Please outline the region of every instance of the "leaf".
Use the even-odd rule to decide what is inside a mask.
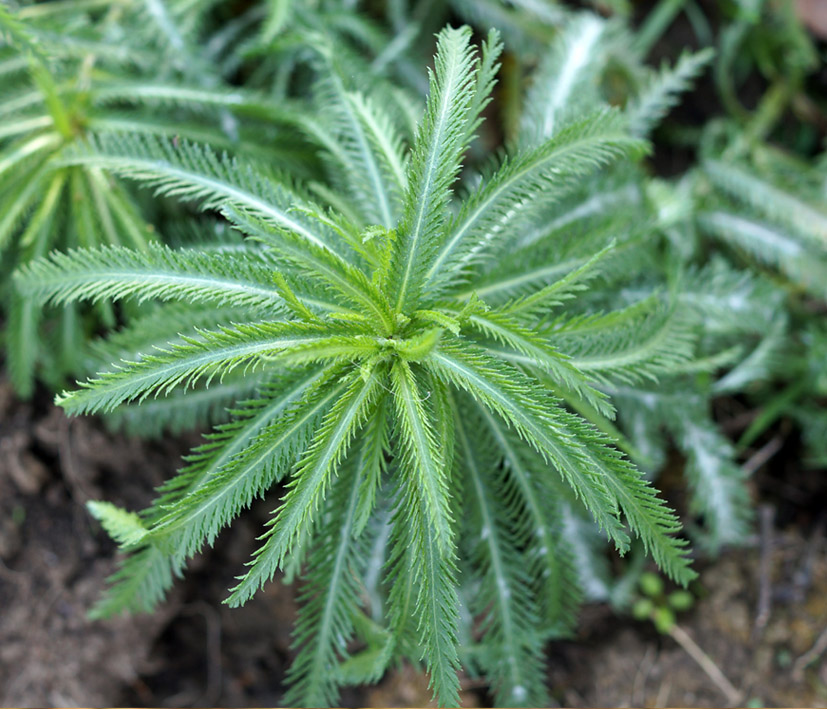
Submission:
[[[535,148],[518,154],[513,160],[506,160],[494,174],[485,176],[480,187],[465,200],[459,213],[446,230],[446,237],[426,276],[427,280],[435,280],[439,274],[445,279],[479,258],[496,245],[490,242],[507,238],[524,214],[530,214],[536,208],[540,194],[545,205],[572,189],[574,181],[621,157],[640,155],[647,145],[626,133],[622,118],[617,112],[605,111],[590,116],[568,126],[554,137]]]
[[[546,481],[545,463],[511,432],[506,427],[503,422],[482,406],[478,408],[500,451],[512,482],[502,481],[496,486],[509,492],[506,496],[513,510],[511,525],[521,543],[529,546],[526,552],[529,562],[528,569],[543,612],[552,627],[564,636],[573,628],[581,594],[574,567],[573,553],[561,539],[559,530],[561,510]]]
[[[151,395],[165,394],[181,384],[187,389],[203,378],[207,385],[215,378],[239,368],[249,371],[280,358],[285,362],[310,362],[317,358],[306,346],[314,349],[324,360],[352,356],[356,353],[348,342],[360,347],[355,340],[346,339],[341,345],[336,332],[325,326],[301,325],[294,323],[251,323],[212,331],[199,331],[196,337],[183,337],[184,344],[173,344],[157,354],[147,354],[140,360],[124,363],[113,370],[81,383],[79,390],[63,393],[57,401],[67,412],[75,414],[96,411],[110,411],[123,402],[144,399]],[[326,349],[331,343],[335,352]]]
[[[150,538],[155,544],[172,545],[172,556],[181,563],[201,550],[204,544],[212,545],[219,531],[288,472],[296,462],[326,410],[344,389],[343,385],[333,385],[340,368],[311,369],[273,383],[265,389],[266,396],[252,400],[234,411],[234,420],[219,427],[188,459],[189,464],[180,472],[176,487],[185,485],[185,493],[174,502],[168,502],[159,518],[150,527]]]
[[[419,485],[434,541],[443,553],[451,549],[451,518],[447,479],[448,473],[439,446],[434,425],[424,404],[422,392],[412,368],[403,360],[399,360],[392,369],[393,396],[396,415],[397,434],[403,449],[401,464],[403,468]]]
[[[641,91],[629,104],[626,109],[630,130],[633,135],[643,137],[647,135],[679,100],[679,94],[687,91],[692,87],[692,83],[701,73],[711,61],[715,53],[713,49],[707,48],[695,53],[683,52],[674,67],[663,66],[644,86]]]
[[[695,349],[696,333],[693,321],[680,306],[663,307],[658,305],[656,300],[645,300],[618,311],[559,325],[552,340],[559,349],[570,356],[572,365],[587,376],[593,377],[600,382],[637,382],[647,379],[655,381],[661,376],[676,370],[691,359]]]
[[[539,621],[536,606],[515,533],[515,520],[511,515],[512,510],[499,499],[495,500],[494,491],[503,489],[502,480],[496,477],[498,462],[491,452],[490,442],[475,433],[480,430],[480,422],[474,414],[458,406],[455,423],[458,446],[458,463],[467,480],[468,495],[476,522],[473,528],[473,556],[481,583],[474,602],[474,610],[482,616],[480,627],[483,633],[480,643],[486,650],[486,674],[491,678],[497,704],[505,706],[541,706],[549,701],[544,684],[543,637],[538,631]]]
[[[388,228],[395,226],[407,180],[401,140],[387,115],[369,98],[359,93],[348,91],[344,84],[345,68],[333,67],[329,76],[317,89],[321,120],[306,121],[303,128],[327,147],[337,167],[343,171],[343,185],[354,197],[355,206],[367,224],[378,224]]]
[[[550,343],[549,338],[541,337],[533,330],[524,327],[508,316],[496,311],[483,314],[474,314],[469,317],[470,324],[499,342],[526,356],[530,362],[544,371],[554,380],[557,385],[585,400],[603,414],[612,417],[613,409],[605,394],[593,388],[588,379],[570,360],[568,356],[560,352]],[[502,353],[492,350],[487,350],[496,356]]]
[[[793,231],[795,235],[801,237],[808,246],[824,251],[827,247],[827,210],[818,206],[810,204],[790,191],[775,185],[752,169],[741,165],[708,159],[703,164],[704,174],[716,188],[721,189],[759,214]]]
[[[99,520],[104,528],[111,537],[122,546],[129,547],[139,543],[146,535],[147,531],[138,515],[128,512],[109,503],[100,501],[88,501],[87,508],[92,516]]]
[[[597,75],[604,63],[606,23],[596,15],[584,13],[571,19],[549,48],[534,78],[533,84],[526,98],[525,110],[521,122],[521,132],[527,143],[535,145],[551,137],[563,127],[567,118],[578,110],[592,110],[597,107]]]
[[[798,238],[782,227],[731,211],[717,210],[701,212],[697,217],[702,228],[717,237],[731,244],[761,262],[778,268],[794,282],[821,297],[826,293],[825,284],[827,280],[827,260],[823,256],[821,250],[811,250]]]
[[[429,684],[441,706],[455,706],[459,704],[457,637],[459,618],[459,600],[457,595],[455,552],[450,528],[441,530],[434,527],[432,520],[441,501],[432,499],[433,489],[427,493],[421,482],[421,475],[411,475],[404,463],[397,471],[395,482],[395,507],[391,522],[392,528],[386,578],[390,586],[389,622],[398,642],[402,645],[411,625],[415,623],[416,659],[424,659],[430,678]],[[421,415],[415,412],[408,413],[419,399],[419,390],[411,390],[416,399],[401,400],[397,397],[411,392],[410,378],[405,369],[408,365],[401,365],[395,376],[396,406],[402,408],[397,418]],[[413,462],[420,466],[427,465],[438,452],[429,450],[434,443],[426,443],[426,448],[418,454],[424,459]],[[449,539],[438,541],[438,534],[449,534]],[[409,450],[415,450],[416,441],[411,440]],[[404,419],[396,425],[404,430]],[[415,434],[409,433],[407,438],[412,439]],[[438,520],[445,526],[449,521]]]
[[[623,551],[628,546],[628,539],[617,519],[616,500],[606,486],[606,474],[594,460],[588,460],[588,454],[583,442],[576,435],[587,430],[581,421],[558,406],[557,402],[544,392],[538,396],[534,394],[529,380],[518,372],[484,355],[476,348],[468,347],[463,351],[456,347],[443,346],[429,358],[428,364],[436,373],[458,387],[467,391],[478,401],[494,411],[515,428],[522,438],[540,453],[572,487],[599,524]]]
[[[294,706],[332,706],[338,702],[337,675],[333,670],[341,658],[348,658],[347,644],[353,633],[353,619],[360,607],[360,582],[367,564],[366,540],[357,536],[356,529],[360,489],[360,467],[358,463],[345,466],[340,480],[326,504],[321,527],[308,560],[305,583],[300,596],[301,604],[293,637],[293,647],[298,651],[286,677],[290,687],[285,696],[285,703]]]
[[[151,243],[145,253],[118,246],[54,252],[45,258],[30,262],[19,269],[15,277],[18,289],[26,296],[62,305],[80,299],[98,301],[134,297],[140,302],[150,299],[180,300],[192,303],[208,303],[220,306],[232,305],[273,315],[285,312],[284,302],[272,282],[273,263],[261,255],[250,253],[209,253],[202,249],[188,249],[174,250],[160,244]]]
[[[62,164],[94,166],[154,187],[155,193],[198,201],[201,209],[235,210],[258,218],[274,228],[296,234],[305,242],[335,252],[338,247],[336,239],[292,210],[294,202],[302,201],[285,186],[263,175],[248,163],[217,156],[208,148],[184,141],[133,135],[102,135],[87,137],[88,147],[76,147],[64,153]]]
[[[474,92],[474,82],[478,64],[470,44],[471,30],[467,26],[459,29],[445,28],[438,37],[435,71],[431,74],[430,91],[424,119],[420,126],[412,151],[403,218],[398,228],[398,236],[389,285],[390,291],[396,293],[395,309],[399,312],[418,299],[425,272],[430,264],[440,230],[446,218],[451,187],[459,172],[461,158],[468,138],[465,126],[476,118],[470,114]]]

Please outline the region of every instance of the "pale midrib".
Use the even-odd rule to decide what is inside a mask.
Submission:
[[[0,116],[11,114],[30,106],[42,103],[45,103],[43,95],[40,90],[33,90],[9,100],[0,107]]]
[[[22,120],[15,123],[11,123],[4,127],[0,127],[0,138],[5,138],[28,132],[50,126],[53,122],[51,116],[45,115],[36,117],[26,120]]]
[[[29,65],[29,58],[26,56],[16,55],[18,56],[12,56],[0,62],[0,76],[12,73],[26,69]],[[25,14],[31,14],[25,11],[31,8],[24,7],[17,10],[16,11],[18,18],[22,19]]]
[[[486,541],[490,552],[493,573],[496,579],[497,591],[497,602],[501,609],[501,615],[503,627],[504,643],[507,648],[515,648],[514,632],[511,605],[501,591],[505,588],[513,595],[504,571],[504,566],[497,540],[498,530],[491,515],[477,465],[472,453],[463,425],[459,425],[459,430],[465,450],[465,456],[479,502],[480,509],[483,517],[483,528],[488,530]],[[520,671],[513,653],[509,653],[508,658],[509,669],[514,686],[522,686],[523,682],[520,676]]]
[[[604,144],[623,139],[619,134],[608,134],[592,135],[574,141],[551,153],[537,162],[529,163],[521,170],[517,172],[497,189],[473,211],[465,221],[460,229],[446,246],[429,272],[426,280],[430,280],[445,260],[451,256],[457,244],[480,219],[484,217],[491,204],[497,200],[502,192],[510,189],[514,184],[533,172],[540,173],[549,163],[563,158],[567,155],[589,144]],[[496,223],[496,229],[492,228],[482,235],[475,248],[477,251],[485,243],[491,240],[502,228],[502,216]],[[510,218],[526,204],[531,199],[524,199],[504,216]],[[460,268],[468,262],[474,253],[473,250],[466,253],[457,264],[456,268]],[[564,171],[557,177],[564,178],[568,172]]]
[[[635,363],[647,357],[668,336],[672,333],[671,323],[666,323],[650,338],[639,345],[626,350],[622,354],[612,355],[571,357],[572,364],[582,371],[590,371],[606,369],[613,369]]]
[[[437,566],[437,562],[442,558],[439,548],[439,542],[436,543],[437,550],[432,539],[433,529],[425,523],[423,533],[428,537],[424,541],[427,550],[426,554],[427,562],[426,567],[429,571],[429,587],[434,590],[429,596],[429,604],[431,612],[431,628],[438,629],[445,619],[445,611],[437,601],[436,590],[441,581],[446,581],[445,577]],[[442,646],[440,631],[436,630],[432,636],[436,646],[436,656],[441,658],[446,654]]]
[[[461,373],[463,377],[473,382],[499,404],[523,433],[528,432],[541,443],[541,454],[549,457],[554,465],[565,475],[578,482],[577,491],[590,510],[606,513],[600,504],[595,487],[600,485],[597,479],[587,479],[584,473],[572,462],[570,454],[560,448],[553,436],[534,421],[524,415],[521,402],[514,401],[475,372],[470,370],[461,363],[438,352],[430,356],[448,368]],[[546,419],[541,422],[562,439],[567,437],[573,445],[577,446],[577,453],[582,455],[585,451],[584,447],[577,439],[573,439],[568,431],[561,430]],[[601,466],[595,470],[605,473],[605,468]],[[532,446],[537,447],[533,442],[528,441]]]
[[[125,157],[118,158],[97,155],[70,159],[68,162],[77,164],[87,163],[110,169],[129,177],[141,172],[161,178],[177,178],[194,186],[199,185],[224,196],[276,221],[280,227],[289,229],[316,245],[328,251],[332,250],[329,245],[298,222],[289,218],[286,214],[251,193],[234,187],[225,182],[178,167],[164,159],[150,160]]]
[[[116,116],[92,117],[88,120],[88,127],[93,131],[132,132],[139,132],[165,137],[169,135],[170,125],[151,121],[145,116],[135,116],[128,118],[120,118]],[[178,127],[179,136],[195,142],[207,143],[215,147],[229,147],[232,143],[228,140],[222,140],[220,136],[206,128],[190,125]],[[247,146],[247,142],[242,140],[234,147]]]
[[[293,537],[300,532],[300,525],[309,523],[312,516],[309,506],[317,496],[330,470],[331,465],[343,441],[346,437],[364,402],[371,392],[376,382],[375,372],[369,381],[364,383],[361,389],[355,394],[342,413],[320,456],[314,460],[311,467],[302,466],[296,474],[299,484],[291,490],[277,514],[275,527],[247,577],[243,580],[234,595],[249,593],[249,587],[265,574],[264,558],[271,559],[275,557],[280,567]]]
[[[77,288],[92,279],[97,281],[110,280],[132,282],[140,278],[140,284],[136,284],[136,289],[150,282],[164,284],[198,287],[207,290],[218,290],[226,292],[237,292],[260,297],[264,300],[271,300],[284,301],[277,292],[254,285],[242,283],[236,280],[220,279],[213,279],[188,275],[147,273],[143,271],[122,271],[84,271],[82,278],[78,276],[58,279],[59,283],[65,284],[63,288]],[[208,301],[214,299],[217,295],[213,298],[206,297]],[[53,290],[54,286],[50,285],[49,289]]]
[[[394,147],[392,142],[378,124],[374,115],[368,107],[357,103],[355,106],[356,110],[368,126],[372,134],[375,138],[397,183],[400,193],[404,192],[406,188],[406,180],[403,165]]]
[[[417,210],[414,227],[411,232],[412,238],[410,248],[407,255],[407,261],[396,305],[397,309],[401,308],[405,301],[407,287],[409,280],[422,229],[422,224],[426,210],[430,204],[432,196],[432,186],[435,176],[438,157],[443,154],[443,143],[445,139],[446,127],[450,116],[448,111],[452,95],[456,92],[457,77],[453,75],[458,64],[456,55],[452,54],[452,65],[449,73],[452,77],[450,88],[443,91],[441,104],[439,112],[437,139],[432,141],[431,148],[426,165],[426,179],[420,198],[417,202]]]
[[[553,152],[537,162],[528,162],[524,168],[516,172],[507,180],[503,182],[464,219],[462,224],[440,253],[426,276],[426,282],[432,279],[434,275],[439,269],[444,261],[448,259],[453,252],[456,245],[487,211],[490,205],[496,201],[502,193],[510,189],[512,185],[533,171],[542,169],[549,161],[559,158],[569,150],[586,142],[585,138],[575,143],[571,143],[561,150]]]
[[[591,17],[586,20],[586,25],[582,33],[577,37],[567,61],[558,75],[558,79],[548,103],[545,107],[543,125],[543,136],[549,136],[553,130],[557,112],[566,103],[579,71],[586,65],[593,46],[601,36],[603,28],[601,22],[595,18]]]
[[[822,244],[827,238],[827,214],[819,211],[811,205],[794,198],[775,187],[729,166],[724,165],[717,161],[708,161],[706,170],[711,173],[714,181],[733,197],[746,201],[763,212],[768,212],[767,206],[773,204],[782,205],[786,214],[785,218],[797,228],[807,230],[817,225],[816,232]],[[745,182],[752,193],[747,196],[736,186],[739,180]]]
[[[711,224],[715,227],[726,231],[746,249],[753,245],[746,243],[743,232],[747,232],[748,237],[757,241],[767,247],[773,248],[789,257],[800,257],[804,250],[798,242],[788,238],[780,232],[771,229],[765,224],[732,213],[716,211],[700,214],[701,223]]]
[[[362,155],[369,174],[369,180],[373,184],[375,195],[380,203],[381,218],[383,221],[382,225],[389,229],[392,225],[392,218],[390,209],[389,198],[386,192],[380,172],[369,146],[361,124],[358,117],[354,112],[353,104],[346,95],[344,102],[347,107],[347,115],[356,136],[359,151]]]
[[[324,656],[327,645],[324,640],[328,638],[335,605],[338,595],[338,589],[342,581],[342,573],[345,566],[345,561],[351,540],[360,483],[359,474],[353,476],[354,482],[349,499],[347,513],[341,525],[341,531],[335,557],[335,562],[329,585],[325,592],[326,596],[321,620],[313,654],[312,670],[307,675],[310,679],[317,680],[329,673],[324,661]]]
[[[230,394],[235,394],[240,391],[247,391],[251,389],[250,385],[235,381],[231,381],[203,389],[190,390],[184,394],[187,404],[195,404],[220,400]],[[144,414],[150,414],[176,408],[181,406],[181,399],[170,397],[162,399],[155,399],[142,403],[138,411]],[[121,409],[117,411],[126,415],[131,409]]]
[[[546,551],[545,556],[555,561],[550,549],[553,549],[552,542],[549,536],[548,525],[544,515],[537,502],[536,495],[529,482],[527,472],[523,467],[519,458],[503,432],[497,419],[483,406],[478,407],[500,445],[523,494],[523,500],[530,511],[535,521],[535,531],[541,538],[543,547]]]
[[[188,101],[202,103],[236,107],[250,105],[275,110],[275,106],[269,106],[263,97],[253,97],[236,91],[227,93],[213,92],[175,85],[130,83],[121,85],[107,86],[97,89],[94,95],[97,100],[113,100],[143,98],[150,98],[167,99],[178,102]]]
[[[478,288],[469,289],[454,296],[460,300],[466,300],[475,294],[481,297],[502,291],[507,291],[522,284],[544,279],[559,273],[564,273],[584,264],[588,260],[588,256],[562,262],[558,262],[553,265],[522,273],[521,275],[493,282]]]
[[[135,388],[136,384],[154,380],[161,386],[164,378],[192,369],[198,370],[202,367],[212,364],[217,365],[230,358],[236,360],[241,357],[250,356],[269,350],[280,351],[289,348],[313,343],[325,335],[320,335],[312,338],[273,339],[258,343],[247,343],[237,346],[211,350],[201,355],[188,358],[186,360],[160,364],[147,360],[130,363],[152,367],[151,369],[138,376],[128,376],[126,380],[114,384],[109,383],[103,387],[97,386],[93,389],[80,389],[69,395],[64,401],[69,402],[98,393],[103,388],[110,396],[119,390]],[[123,375],[123,370],[112,371],[111,376]]]
[[[431,453],[427,435],[422,426],[419,414],[413,403],[412,396],[418,396],[418,392],[411,389],[411,383],[403,371],[400,375],[400,381],[404,384],[403,401],[412,430],[414,443],[418,451],[420,460],[424,464],[419,466],[424,474],[421,478],[426,488],[429,499],[436,501],[442,501],[443,495],[439,487],[439,471]],[[432,509],[429,518],[434,524],[438,531],[438,543],[443,550],[450,545],[447,533],[442,505],[427,506]]]
[[[169,16],[165,7],[161,0],[144,0],[147,9],[153,18],[154,17],[159,27],[163,32],[174,49],[179,52],[184,52],[185,46],[183,38]]]
[[[59,145],[61,141],[61,137],[56,133],[49,132],[38,136],[25,143],[15,150],[4,160],[0,162],[0,175],[27,157],[43,149]]]
[[[549,345],[546,350],[541,346],[532,342],[519,332],[510,331],[495,322],[479,316],[475,315],[470,317],[471,321],[478,325],[480,329],[498,340],[507,339],[519,344],[519,349],[528,356],[533,356],[528,353],[534,353],[533,359],[538,364],[544,367],[550,367],[552,361],[561,366],[567,365],[568,356],[555,350]]]

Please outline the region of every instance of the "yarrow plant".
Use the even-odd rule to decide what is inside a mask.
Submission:
[[[301,187],[192,143],[151,137],[101,135],[64,155],[63,163],[101,169],[219,212],[248,240],[176,250],[152,243],[144,252],[121,247],[73,250],[30,262],[16,277],[21,293],[56,303],[127,298],[167,302],[117,336],[142,355],[119,363],[58,398],[71,414],[113,411],[131,401],[152,408],[158,395],[179,413],[216,388],[231,402],[231,420],[218,426],[148,510],[135,514],[100,501],[89,507],[128,554],[97,614],[149,609],[159,601],[186,563],[256,498],[284,484],[285,491],[248,566],[226,601],[240,606],[280,571],[305,569],[287,703],[334,704],[341,683],[374,679],[398,656],[424,662],[440,704],[457,704],[464,616],[476,618],[472,655],[463,658],[490,678],[499,704],[544,703],[543,642],[571,622],[578,592],[570,551],[560,536],[561,508],[581,505],[622,554],[635,534],[663,571],[680,584],[693,578],[677,519],[607,435],[565,405],[572,400],[610,418],[614,407],[599,385],[616,375],[627,381],[656,374],[692,355],[687,337],[641,348],[629,335],[630,323],[649,323],[653,312],[637,303],[615,313],[587,308],[612,260],[613,242],[574,264],[543,261],[542,239],[530,244],[539,261],[531,275],[511,258],[521,236],[542,227],[542,210],[612,163],[642,155],[647,144],[628,130],[628,115],[608,108],[583,116],[563,116],[560,101],[565,85],[538,93],[518,147],[457,201],[452,192],[494,84],[501,44],[493,31],[477,52],[467,27],[440,32],[427,103],[411,147],[374,96],[351,89],[332,62],[318,89],[327,110],[318,127],[346,212],[312,202]],[[366,649],[353,651],[354,635]]]
[[[459,670],[486,678],[499,706],[548,704],[543,670],[545,641],[571,633],[582,599],[630,606],[646,553],[678,584],[694,576],[678,520],[653,487],[673,447],[685,458],[686,534],[700,551],[741,543],[751,531],[749,476],[736,460],[782,416],[798,423],[812,463],[824,465],[825,327],[825,159],[809,161],[821,134],[780,118],[814,108],[801,89],[817,62],[814,46],[788,5],[735,2],[710,24],[694,4],[661,0],[634,33],[623,26],[632,9],[624,0],[601,1],[601,13],[571,14],[561,3],[485,0],[349,3],[334,1],[225,4],[192,0],[68,0],[13,2],[0,8],[0,276],[8,370],[19,394],[31,394],[36,372],[60,389],[68,372],[92,376],[57,399],[70,414],[100,413],[139,436],[213,427],[148,509],[133,513],[99,501],[89,507],[124,551],[121,565],[93,616],[152,610],[195,555],[259,497],[272,516],[226,602],[240,606],[274,578],[302,580],[286,704],[335,705],[343,685],[377,681],[394,662],[423,663],[439,703],[459,703]],[[697,135],[672,121],[654,142],[699,151],[679,178],[652,177],[658,163],[643,162],[653,129],[714,58],[712,49],[681,54],[672,66],[646,67],[645,56],[684,10],[700,45],[717,48],[710,84],[730,118],[708,121]],[[736,443],[717,422],[716,396],[730,407],[761,406]],[[752,114],[740,98],[758,72],[770,86]],[[439,31],[433,71],[420,71],[433,52],[433,32],[459,17],[475,25]],[[608,564],[607,539],[626,560]],[[500,31],[510,49],[500,67]],[[119,328],[89,346],[93,333]]]

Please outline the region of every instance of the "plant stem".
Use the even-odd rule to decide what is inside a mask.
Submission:
[[[794,383],[771,400],[759,413],[738,441],[736,447],[739,452],[743,451],[753,442],[787,410],[788,406],[800,396],[806,389],[809,383],[802,377],[798,382]]]
[[[656,7],[647,17],[640,29],[635,44],[636,49],[641,52],[642,56],[646,56],[661,37],[677,15],[683,8],[686,0],[661,0]]]

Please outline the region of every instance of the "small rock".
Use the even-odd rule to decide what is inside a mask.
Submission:
[[[34,495],[38,493],[49,478],[49,469],[27,449],[29,438],[23,431],[18,431],[0,441],[0,475],[5,473],[12,481],[20,492],[25,495]]]

